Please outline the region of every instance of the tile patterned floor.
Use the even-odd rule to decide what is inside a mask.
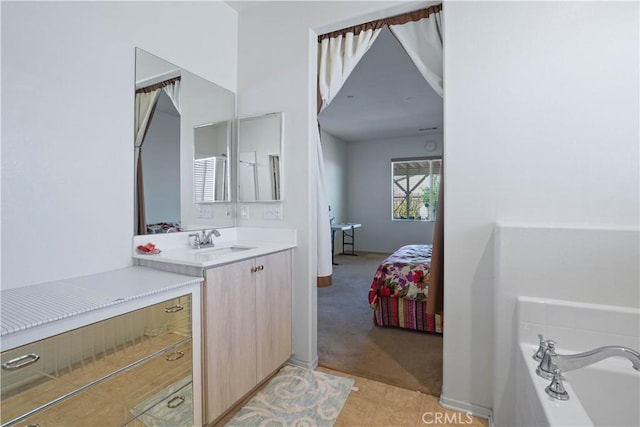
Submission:
[[[465,413],[444,408],[438,404],[438,397],[389,385],[375,381],[319,367],[318,370],[326,373],[353,378],[355,382],[354,388],[351,392],[337,420],[335,427],[390,427],[449,426],[488,427],[487,419],[469,416]]]
[[[428,426],[447,427],[487,427],[489,422],[485,419],[469,416],[465,413],[444,408],[438,404],[438,397],[389,385],[379,382],[321,367],[317,367],[317,371],[355,379],[355,384],[336,422],[334,427],[424,427]],[[248,396],[245,400],[219,421],[214,427],[223,427],[252,396]]]

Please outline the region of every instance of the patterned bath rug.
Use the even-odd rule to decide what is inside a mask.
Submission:
[[[285,366],[271,379],[269,383],[250,400],[226,425],[230,427],[281,426],[294,427],[328,427],[333,426],[343,406],[354,383],[353,379],[341,377],[293,366]]]

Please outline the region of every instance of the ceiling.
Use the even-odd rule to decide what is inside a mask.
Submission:
[[[443,100],[426,82],[400,44],[392,34],[388,28],[384,27],[375,42],[357,65],[337,95],[327,108],[320,113],[319,120],[323,130],[347,142],[408,136],[438,134],[442,132],[443,120]]]

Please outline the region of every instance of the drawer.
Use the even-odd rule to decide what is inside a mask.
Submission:
[[[0,374],[1,392],[1,420],[2,424],[85,385],[92,383],[151,355],[159,353],[186,340],[191,340],[191,296],[184,296],[109,319],[36,342],[2,353]]]
[[[130,369],[121,372],[100,383],[79,391],[74,395],[68,397],[53,405],[19,421],[16,425],[63,426],[68,427],[97,425],[112,426],[129,425],[134,426],[153,421],[147,425],[158,425],[159,419],[176,420],[188,419],[189,424],[165,422],[164,425],[192,425],[193,417],[191,366],[192,357],[190,340],[151,359],[143,361]]]

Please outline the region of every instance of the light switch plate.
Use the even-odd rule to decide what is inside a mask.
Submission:
[[[240,208],[240,217],[243,219],[249,219],[249,209],[247,205],[241,205]]]
[[[263,218],[267,220],[281,220],[282,218],[282,206],[279,204],[274,204],[272,205],[265,205],[263,209]]]
[[[199,217],[202,218],[212,219],[213,217],[213,206],[210,204],[200,204],[199,207]]]

